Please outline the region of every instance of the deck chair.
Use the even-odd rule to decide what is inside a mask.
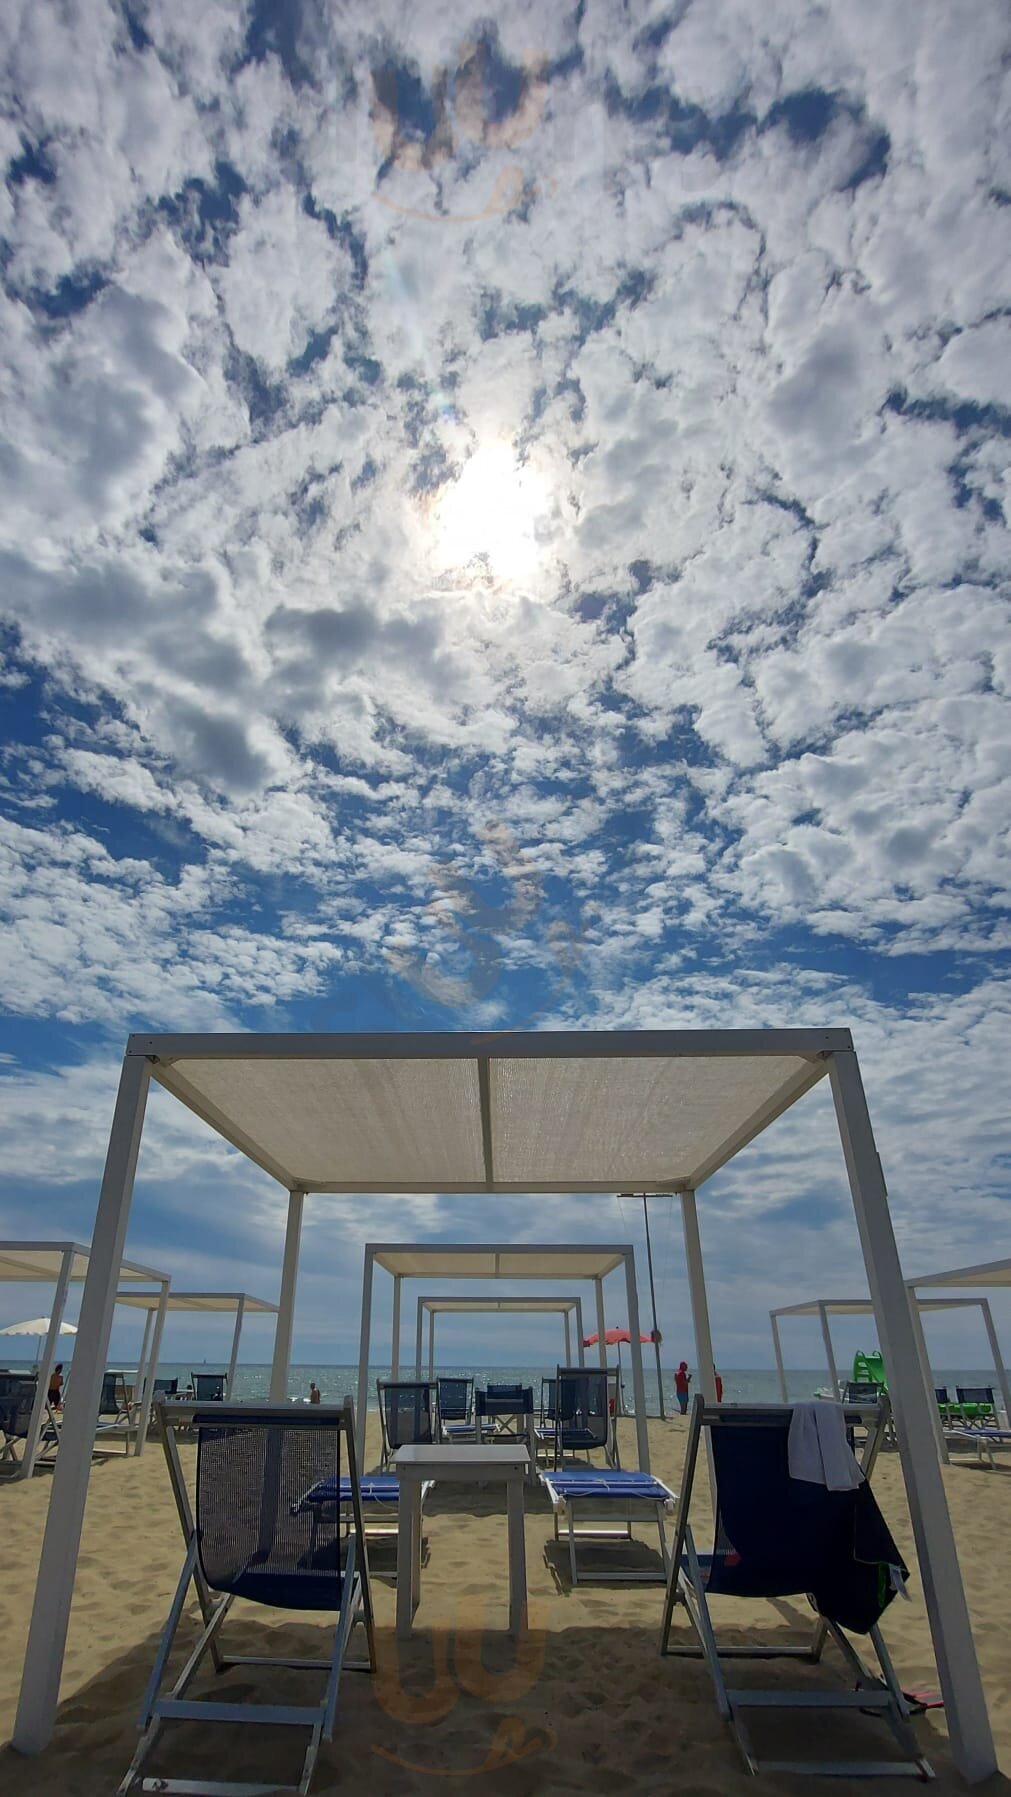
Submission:
[[[135,1408],[131,1403],[124,1374],[119,1371],[107,1371],[103,1377],[96,1432],[96,1442],[101,1442],[103,1453],[113,1441],[121,1439],[125,1453],[129,1453],[131,1438],[136,1437]]]
[[[542,1377],[538,1417],[534,1427],[535,1446],[537,1455],[553,1463],[555,1456],[555,1441],[557,1422],[557,1378]]]
[[[410,1380],[377,1380],[382,1437],[381,1466],[384,1471],[389,1465],[393,1455],[401,1446],[433,1444],[436,1407],[436,1389],[434,1381]]]
[[[956,1395],[961,1416],[972,1423],[985,1422],[989,1418],[996,1420],[996,1414],[993,1388],[988,1386],[984,1387],[968,1387],[956,1386]]]
[[[475,1429],[474,1406],[474,1380],[469,1377],[439,1377],[436,1382],[436,1400],[439,1441],[449,1441],[474,1438]]]
[[[22,1470],[23,1450],[18,1452],[18,1443],[24,1443],[28,1436],[37,1393],[37,1377],[30,1375],[0,1374],[0,1476],[14,1477]],[[47,1398],[35,1463],[53,1459],[59,1445],[59,1426]]]
[[[178,1377],[168,1378],[157,1377],[153,1383],[153,1394],[155,1398],[159,1395],[175,1397],[178,1393]]]
[[[225,1393],[226,1375],[219,1373],[191,1373],[191,1380],[195,1401],[200,1404],[224,1402]]]
[[[556,1373],[556,1418],[554,1466],[560,1470],[566,1453],[585,1453],[588,1461],[594,1449],[603,1449],[609,1464],[620,1470],[614,1419],[609,1400],[611,1379],[608,1369],[559,1368]]]
[[[659,1652],[706,1658],[719,1710],[728,1723],[749,1770],[854,1776],[913,1775],[926,1779],[932,1775],[911,1727],[910,1714],[877,1622],[906,1571],[872,1495],[868,1481],[884,1431],[889,1399],[883,1393],[872,1408],[846,1407],[846,1425],[866,1424],[867,1439],[862,1458],[863,1482],[845,1492],[790,1477],[787,1453],[792,1406],[708,1405],[700,1395],[694,1400]],[[890,1728],[904,1756],[901,1760],[758,1760],[746,1721],[747,1708],[799,1708],[812,1712],[848,1708],[879,1716]],[[809,1642],[780,1645],[771,1640],[733,1646],[718,1645],[708,1604],[715,1595],[750,1599],[808,1596],[817,1617]],[[727,1688],[723,1662],[730,1658],[792,1657],[818,1661],[829,1636],[839,1649],[856,1689]],[[703,1429],[709,1432],[718,1501],[713,1553],[698,1554],[688,1518]],[[880,1676],[866,1666],[845,1631],[868,1634],[880,1665]],[[672,1642],[674,1611],[685,1609],[692,1635]]]
[[[374,1628],[355,1449],[353,1405],[347,1398],[340,1408],[215,1403],[213,1408],[157,1402],[157,1416],[186,1545],[185,1560],[141,1708],[141,1741],[117,1795],[123,1797],[133,1788],[165,1724],[173,1721],[300,1726],[311,1731],[298,1784],[238,1782],[151,1777],[143,1780],[143,1790],[225,1797],[255,1797],[309,1791],[321,1742],[333,1739],[341,1670],[375,1671]],[[236,1598],[300,1613],[321,1612],[332,1617],[333,1633],[329,1654],[316,1660],[222,1655],[219,1644],[220,1629]],[[208,1653],[218,1675],[233,1667],[285,1667],[325,1675],[325,1691],[319,1703],[303,1706],[269,1701],[271,1684],[265,1680],[266,1703],[229,1701],[227,1691],[206,1699],[186,1695]],[[191,1581],[204,1619],[202,1631],[168,1695],[158,1696]],[[345,1541],[322,1509],[305,1506],[304,1495],[321,1480],[341,1480],[342,1448],[345,1453],[352,1527]],[[197,1438],[195,1519],[174,1438],[177,1423],[189,1424]],[[368,1656],[354,1663],[347,1655],[353,1627],[360,1619],[364,1625]]]

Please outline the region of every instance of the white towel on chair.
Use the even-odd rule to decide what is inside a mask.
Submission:
[[[789,1476],[802,1481],[821,1484],[831,1490],[848,1490],[860,1485],[863,1475],[847,1440],[844,1409],[841,1404],[824,1400],[795,1404],[790,1425],[788,1443]]]

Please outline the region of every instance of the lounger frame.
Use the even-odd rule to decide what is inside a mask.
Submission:
[[[540,1480],[552,1503],[555,1542],[565,1538],[568,1549],[571,1584],[574,1588],[581,1583],[667,1583],[670,1566],[665,1524],[676,1513],[677,1495],[651,1475],[641,1475],[662,1489],[663,1495],[655,1498],[634,1497],[622,1493],[620,1483],[615,1483],[610,1493],[588,1490],[584,1493],[565,1492],[556,1481],[557,1473],[541,1471]],[[583,1567],[581,1581],[577,1543],[624,1543],[633,1541],[633,1522],[654,1522],[658,1531],[662,1568],[659,1572],[646,1568],[610,1567]],[[576,1526],[577,1506],[586,1521],[599,1526]],[[620,1527],[600,1527],[604,1521],[621,1523]],[[606,1469],[620,1474],[621,1469]]]
[[[708,1605],[704,1569],[712,1556],[698,1554],[688,1516],[703,1429],[731,1426],[782,1426],[789,1405],[708,1405],[700,1394],[694,1399],[659,1646],[660,1655],[705,1658],[712,1679],[718,1708],[730,1728],[746,1766],[753,1775],[766,1772],[855,1777],[913,1776],[928,1781],[934,1775],[916,1740],[909,1709],[878,1625],[868,1631],[880,1668],[880,1677],[864,1664],[850,1639],[838,1625],[817,1615],[809,1642],[778,1645],[770,1643],[719,1644]],[[878,1713],[889,1726],[905,1757],[901,1760],[759,1760],[744,1715],[749,1708],[772,1709],[777,1707],[818,1711],[846,1709]],[[723,1666],[724,1660],[790,1658],[819,1663],[827,1638],[832,1637],[857,1685],[853,1690],[794,1690],[727,1687]],[[887,1396],[882,1395],[872,1406],[845,1405],[846,1424],[851,1430],[862,1423],[867,1431],[859,1464],[869,1479],[891,1415]],[[685,1609],[691,1630],[691,1639],[671,1642],[674,1613],[679,1605]]]
[[[312,1419],[297,1419],[302,1426],[337,1423],[347,1442],[354,1534],[348,1541],[342,1600],[329,1657],[316,1659],[222,1654],[218,1636],[234,1600],[234,1593],[214,1594],[201,1571],[196,1526],[175,1439],[177,1426],[194,1428],[199,1418],[218,1428],[230,1421],[292,1425],[295,1420],[290,1405],[214,1404],[211,1417],[205,1405],[157,1402],[155,1409],[176,1507],[188,1549],[138,1718],[142,1735],[130,1766],[116,1793],[124,1797],[133,1789],[165,1722],[173,1720],[298,1726],[311,1730],[298,1784],[176,1779],[164,1776],[142,1779],[140,1790],[177,1797],[282,1797],[283,1792],[307,1797],[322,1740],[332,1739],[342,1670],[376,1672],[374,1626],[356,1458],[353,1406],[348,1398],[341,1407],[313,1408]],[[236,1666],[274,1667],[325,1673],[326,1687],[322,1701],[314,1706],[188,1700],[185,1694],[208,1654],[217,1674]],[[196,1594],[204,1626],[174,1685],[165,1697],[158,1694],[191,1582]],[[346,1656],[352,1630],[360,1618],[366,1630],[367,1659],[354,1661]]]

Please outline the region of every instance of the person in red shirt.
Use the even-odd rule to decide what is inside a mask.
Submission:
[[[714,1373],[716,1398],[717,1403],[722,1403],[723,1399],[723,1382],[721,1377],[718,1373]]]
[[[682,1360],[675,1374],[675,1389],[681,1415],[686,1415],[688,1406],[689,1390],[691,1378],[686,1361]]]

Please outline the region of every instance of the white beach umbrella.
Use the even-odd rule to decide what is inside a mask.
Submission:
[[[35,1357],[37,1361],[41,1341],[48,1333],[51,1322],[51,1317],[40,1317],[22,1322],[12,1324],[0,1329],[0,1336],[17,1336],[36,1337],[39,1341]],[[78,1326],[62,1321],[59,1328],[60,1335],[76,1335]]]

